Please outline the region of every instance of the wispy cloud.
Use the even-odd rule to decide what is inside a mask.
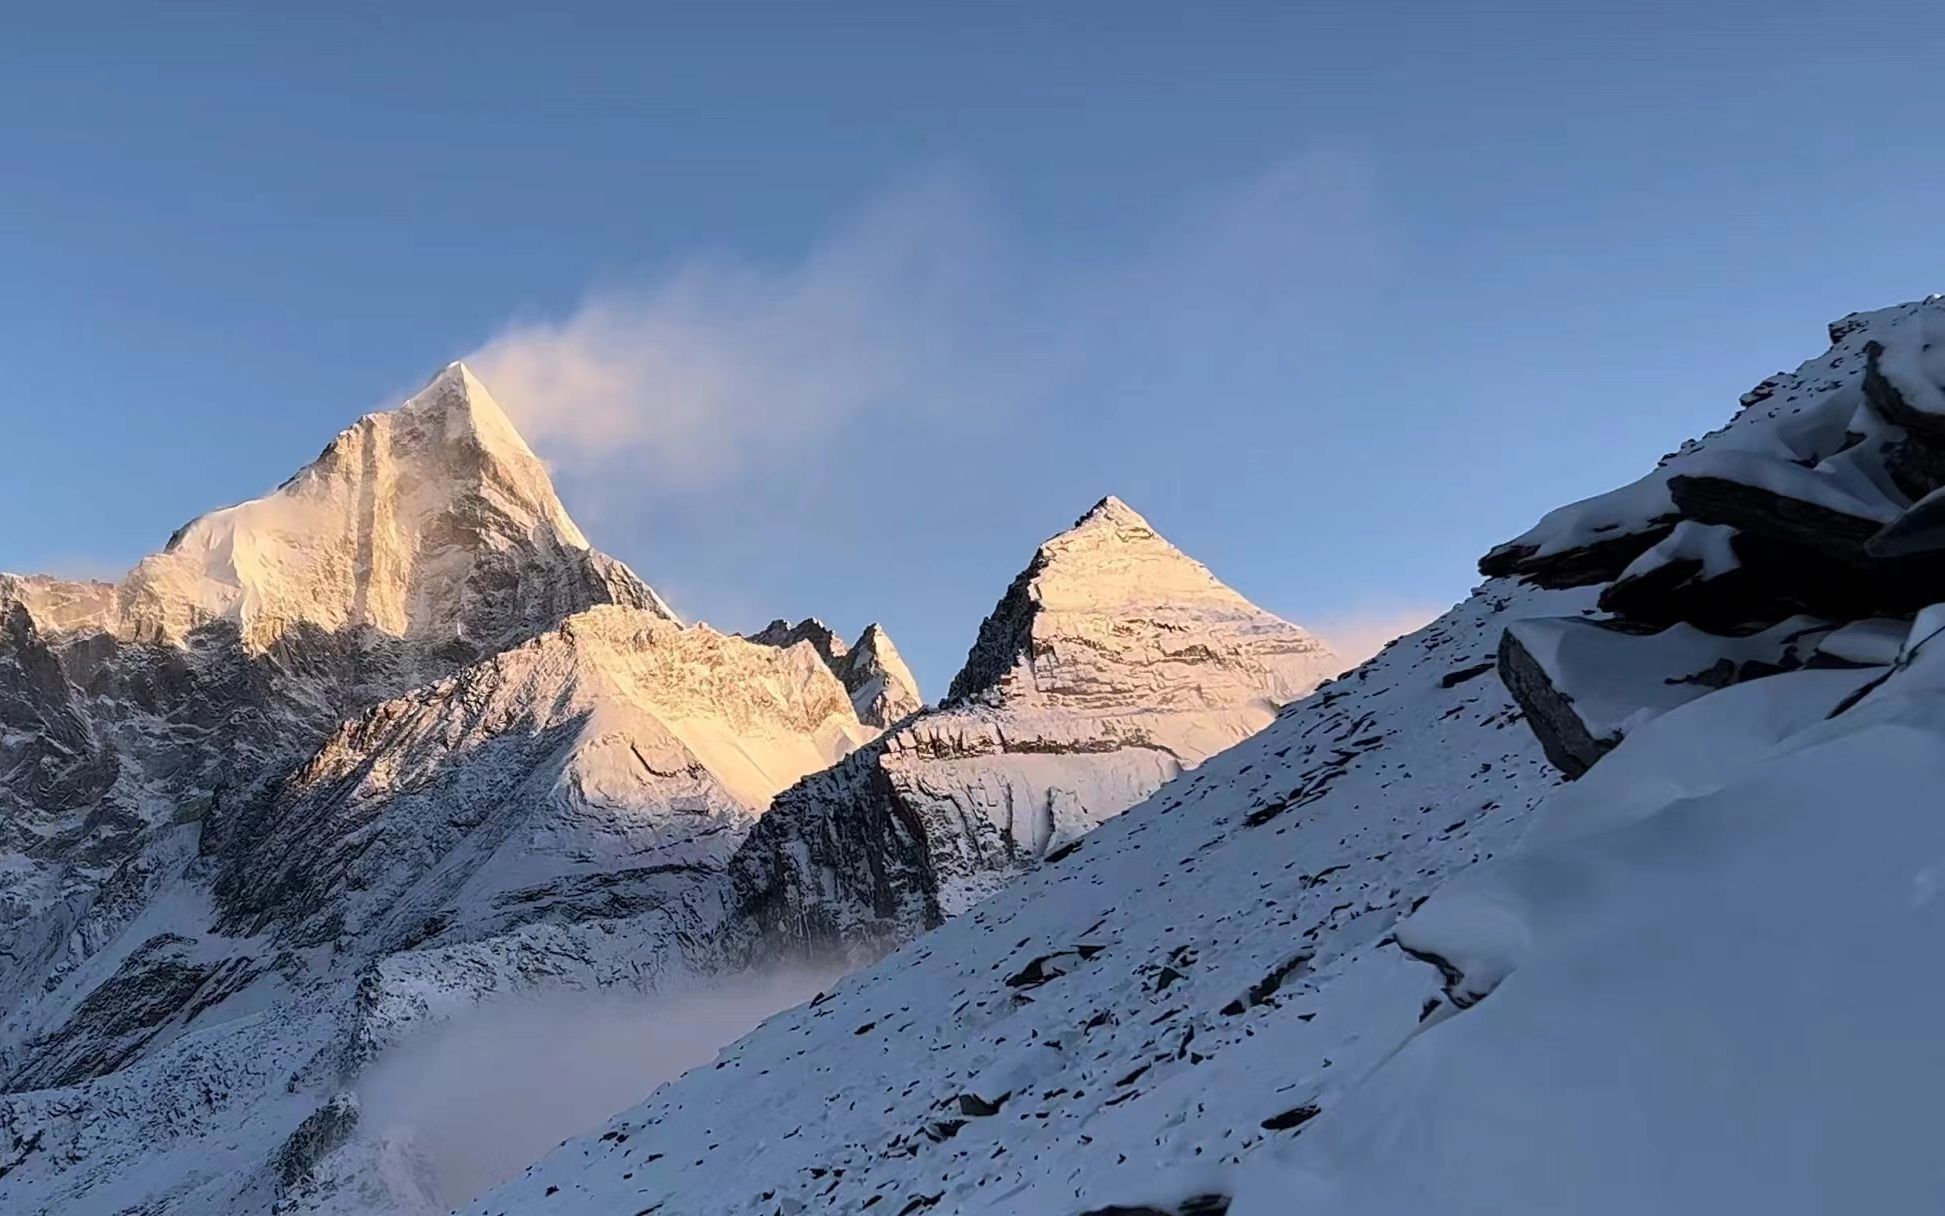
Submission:
[[[648,284],[594,294],[563,320],[514,325],[467,358],[540,451],[577,470],[621,470],[677,494],[834,442],[843,425],[865,414],[937,403],[942,375],[976,340],[981,302],[991,297],[996,246],[974,194],[962,181],[943,175],[871,205],[792,266],[763,267],[728,256],[694,261]]]
[[[942,173],[867,206],[792,263],[771,266],[728,255],[696,260],[631,288],[596,292],[565,318],[513,324],[467,358],[540,451],[586,484],[610,479],[631,498],[719,495],[747,480],[774,494],[769,474],[837,453],[849,427],[892,414],[908,429],[1001,410],[1025,414],[1133,366],[1151,377],[1239,351],[1285,349],[1317,311],[1368,285],[1385,259],[1366,173],[1356,158],[1333,152],[1299,156],[1209,195],[1157,226],[1134,246],[1085,260],[1020,247],[978,187],[964,175]]]
[[[1164,202],[1125,199],[1126,218],[1095,231],[1078,221],[1065,233],[1016,215],[971,173],[938,172],[876,199],[791,256],[717,253],[590,294],[567,314],[512,323],[467,358],[558,475],[567,501],[589,535],[675,599],[686,616],[734,630],[757,627],[774,615],[819,614],[849,630],[882,620],[931,688],[945,685],[985,609],[1036,541],[1110,490],[1142,500],[1149,488],[1244,467],[1281,470],[1261,498],[1300,482],[1314,451],[1239,451],[1271,411],[1342,408],[1334,401],[1300,399],[1306,372],[1336,356],[1392,280],[1392,233],[1366,162],[1353,148],[1307,152]]]
[[[1365,611],[1328,616],[1305,624],[1331,647],[1344,661],[1344,670],[1354,668],[1377,653],[1388,642],[1419,629],[1443,613],[1447,606],[1412,605],[1379,608]]]

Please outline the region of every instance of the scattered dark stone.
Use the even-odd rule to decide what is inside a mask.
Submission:
[[[1010,1095],[1003,1093],[996,1099],[990,1102],[973,1093],[965,1093],[957,1096],[956,1100],[961,1113],[969,1117],[988,1117],[998,1113]]]
[[[953,1119],[936,1122],[923,1129],[926,1137],[935,1143],[942,1143],[955,1137],[965,1124],[965,1119]]]
[[[1261,826],[1286,811],[1292,805],[1288,799],[1276,799],[1253,811],[1244,818],[1245,825],[1249,827]]]
[[[1053,850],[1044,857],[1045,864],[1052,864],[1057,863],[1074,854],[1081,847],[1083,840],[1077,839]]]
[[[1313,959],[1313,951],[1303,950],[1280,963],[1250,987],[1246,995],[1224,1006],[1221,1011],[1224,1015],[1233,1016],[1243,1013],[1247,1008],[1266,1005],[1287,979],[1301,971]]]
[[[1441,688],[1449,689],[1492,670],[1496,664],[1490,661],[1446,673],[1439,682]]]
[[[1299,1127],[1321,1113],[1320,1108],[1314,1104],[1304,1104],[1270,1117],[1262,1121],[1260,1125],[1264,1130],[1277,1131],[1287,1130]]]
[[[1033,959],[1020,971],[1004,981],[1009,987],[1022,988],[1036,987],[1067,973],[1077,963],[1089,960],[1102,951],[1103,947],[1080,944],[1069,951],[1063,951]]]

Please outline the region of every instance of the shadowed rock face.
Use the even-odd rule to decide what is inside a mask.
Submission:
[[[27,1090],[71,1085],[115,1070],[138,1053],[167,1028],[184,1026],[202,1011],[244,987],[261,968],[244,958],[197,961],[192,940],[166,932],[146,940],[107,980],[91,992],[61,1029],[25,1045],[24,1061],[5,1082],[9,1090]]]
[[[1267,724],[1277,707],[1304,694],[1340,665],[1317,639],[1251,604],[1165,540],[1128,505],[1109,497],[1040,548],[987,617],[944,706],[907,719],[851,759],[782,793],[735,858],[732,870],[757,955],[806,951],[869,958],[965,909],[1019,871],[1138,801],[1166,781]]]

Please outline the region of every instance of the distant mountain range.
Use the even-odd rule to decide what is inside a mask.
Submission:
[[[945,704],[928,709],[886,632],[874,624],[849,646],[814,619],[740,637],[684,624],[631,570],[591,548],[557,499],[546,472],[479,380],[455,363],[399,409],[362,418],[270,496],[195,519],[116,585],[0,575],[0,1078],[0,1194],[10,1210],[60,1212],[443,1211],[450,1201],[402,1145],[358,1123],[358,1080],[391,1047],[464,1011],[508,997],[605,990],[675,993],[749,969],[814,957],[864,963],[956,914],[1214,753],[1252,734],[1341,665],[1317,640],[1240,598],[1114,498],[1041,547],[985,623]]]

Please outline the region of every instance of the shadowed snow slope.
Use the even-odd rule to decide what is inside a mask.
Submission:
[[[1286,710],[1266,728],[1079,839],[1079,846],[840,985],[826,998],[772,1019],[706,1069],[690,1073],[608,1127],[616,1136],[575,1141],[469,1213],[677,1211],[696,1215],[761,1211],[897,1212],[935,1197],[938,1212],[1071,1213],[1114,1200],[1146,1202],[1243,1158],[1283,1135],[1260,1125],[1317,1100],[1376,1061],[1412,1030],[1425,1003],[1439,998],[1439,975],[1389,943],[1391,927],[1447,875],[1511,845],[1531,804],[1558,781],[1490,667],[1504,620],[1585,605],[1586,596],[1491,585],[1435,623]]]

